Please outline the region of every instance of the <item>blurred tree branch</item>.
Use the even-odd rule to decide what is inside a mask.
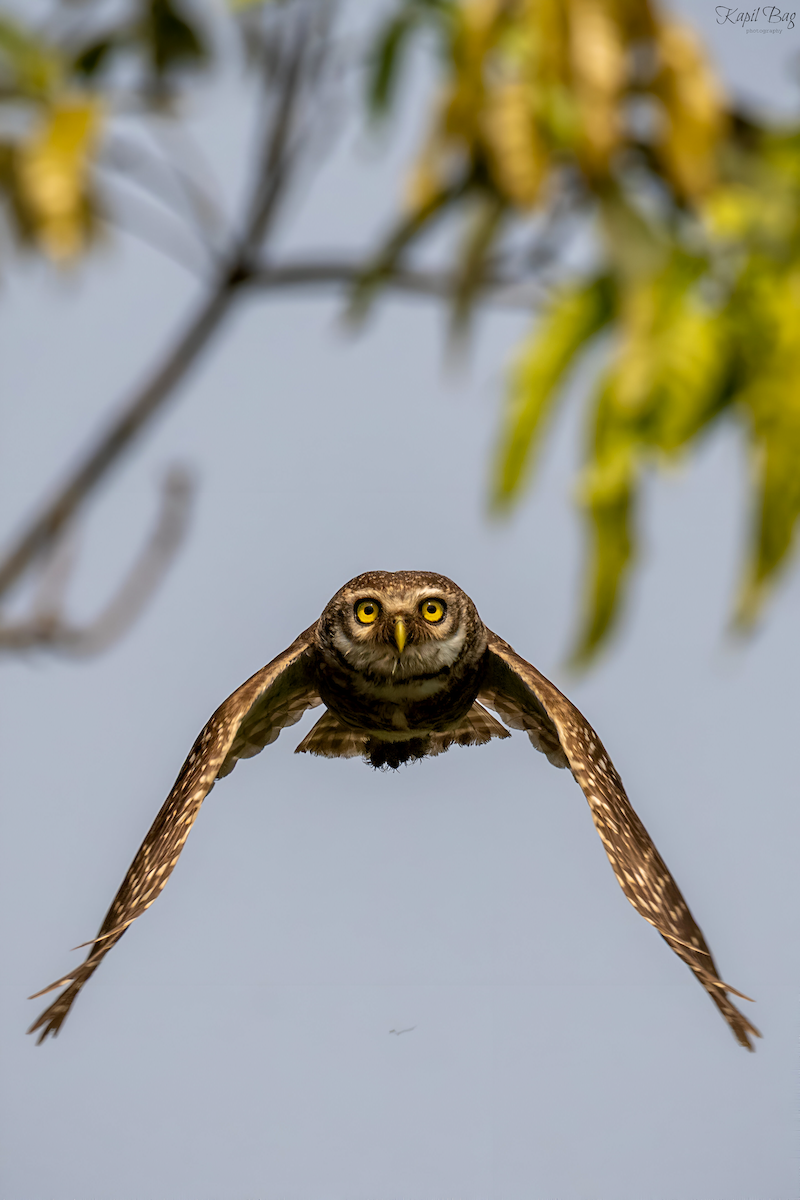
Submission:
[[[306,260],[256,268],[247,281],[250,287],[267,290],[313,289],[330,286],[348,291],[362,282],[369,268],[367,262],[310,258]],[[451,301],[455,298],[459,277],[449,271],[417,269],[398,265],[384,278],[383,286],[386,291]],[[485,275],[481,282],[481,298],[487,302],[502,307],[532,311],[544,300],[547,291],[535,281],[497,273]]]
[[[87,624],[79,626],[67,620],[64,613],[65,592],[73,566],[72,528],[66,523],[51,543],[43,563],[28,617],[6,624],[0,622],[0,651],[15,652],[46,648],[76,655],[91,655],[106,649],[124,635],[142,612],[162,581],[185,537],[194,487],[191,477],[179,468],[172,468],[164,481],[159,514],[150,536],[106,607]]]

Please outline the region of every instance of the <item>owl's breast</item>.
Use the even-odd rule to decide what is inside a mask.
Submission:
[[[448,670],[428,675],[420,675],[399,679],[389,676],[368,675],[360,672],[328,669],[321,672],[319,691],[324,704],[336,714],[345,725],[356,730],[394,740],[444,731],[461,721],[476,699],[480,684],[479,671],[473,670],[456,676]]]

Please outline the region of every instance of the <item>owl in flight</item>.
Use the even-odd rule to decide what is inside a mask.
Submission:
[[[749,1037],[761,1034],[731,1002],[728,993],[748,999],[720,979],[708,946],[672,876],[630,804],[620,778],[593,728],[557,688],[483,624],[471,599],[448,578],[428,571],[373,572],[355,577],[334,596],[316,622],[277,657],[245,682],[216,710],[196,740],[171,791],[135,857],[82,965],[38,994],[65,988],[28,1031],[56,1035],[81,989],[125,930],[156,900],[174,868],[203,801],[217,780],[229,774],[239,759],[253,757],[311,708],[324,705],[326,710],[296,750],[329,757],[363,757],[371,766],[391,768],[446,751],[453,745],[479,745],[511,734],[484,706],[492,709],[512,728],[521,729],[554,766],[569,768],[583,791],[612,868],[627,899],[689,967],[719,1009],[741,1046],[754,1049]]]

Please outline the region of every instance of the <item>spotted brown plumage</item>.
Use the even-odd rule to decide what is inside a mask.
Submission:
[[[483,706],[491,708],[513,728],[522,729],[555,766],[569,767],[588,800],[592,817],[620,886],[631,904],[655,928],[698,978],[742,1045],[752,1050],[751,1037],[761,1035],[727,997],[741,994],[721,980],[710,951],[675,882],[629,802],[619,776],[594,730],[562,693],[483,624],[471,599],[448,578],[429,572],[378,572],[357,576],[336,593],[319,618],[290,647],[240,687],[217,709],[199,736],[122,883],[84,962],[76,970],[35,995],[66,988],[28,1030],[41,1030],[39,1041],[57,1034],[79,992],[124,931],[157,899],[175,865],[202,803],[215,781],[231,772],[239,759],[256,755],[308,709],[324,703],[326,711],[296,749],[332,758],[361,756],[374,767],[393,767],[444,752],[453,745],[475,745],[511,735]]]

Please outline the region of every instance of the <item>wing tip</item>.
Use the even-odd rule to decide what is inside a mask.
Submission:
[[[741,1014],[736,1010],[740,1019],[735,1025],[731,1023],[732,1031],[738,1043],[752,1053],[756,1051],[756,1046],[750,1041],[751,1037],[762,1039],[763,1036],[759,1030]]]
[[[763,1035],[732,1002],[728,997],[728,991],[735,995],[752,1003],[753,1000],[718,980],[713,987],[701,979],[708,993],[727,1023],[738,1043],[752,1053],[757,1048],[749,1039],[754,1038],[762,1039]]]
[[[31,1000],[38,998],[60,987],[65,987],[71,985],[74,981],[73,976],[67,976],[60,979],[26,998]],[[31,1028],[28,1032],[32,1032]]]
[[[34,1034],[38,1029],[42,1029],[36,1044],[41,1045],[48,1036],[56,1037],[85,981],[74,977],[66,977],[31,997],[35,998],[55,989],[65,983],[66,988],[37,1018],[27,1030],[27,1034]]]

